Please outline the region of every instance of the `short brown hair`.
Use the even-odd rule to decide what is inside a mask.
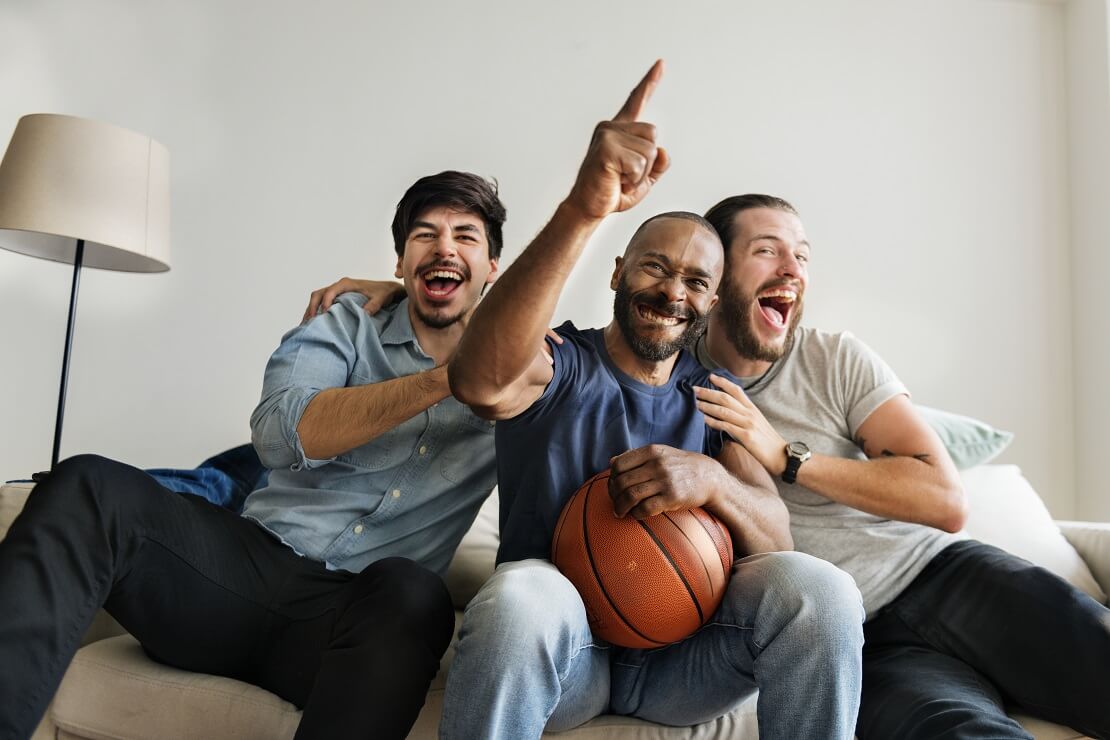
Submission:
[[[712,225],[719,235],[725,248],[725,254],[727,259],[730,245],[735,235],[735,217],[740,213],[747,210],[758,208],[769,208],[784,211],[799,216],[793,205],[784,199],[774,196],[762,194],[745,194],[727,198],[721,201],[708,210],[705,215],[705,219]]]
[[[485,225],[490,259],[498,259],[502,249],[502,225],[506,218],[506,210],[498,195],[497,182],[474,174],[456,171],[445,171],[438,174],[423,177],[410,186],[398,203],[391,228],[397,255],[403,256],[406,239],[418,218],[429,209],[444,206],[477,215]]]

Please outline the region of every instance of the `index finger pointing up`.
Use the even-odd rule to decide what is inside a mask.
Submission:
[[[639,120],[642,110],[650,98],[663,73],[663,60],[659,59],[652,66],[636,87],[632,91],[622,107],[613,120],[618,121],[634,121]]]

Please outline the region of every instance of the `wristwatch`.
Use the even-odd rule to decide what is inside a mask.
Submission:
[[[785,449],[787,457],[786,467],[782,474],[782,480],[786,483],[791,484],[795,483],[797,473],[801,465],[811,457],[812,453],[806,444],[799,441],[788,443]]]

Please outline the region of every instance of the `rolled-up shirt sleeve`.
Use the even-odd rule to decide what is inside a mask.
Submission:
[[[261,398],[251,417],[252,441],[264,465],[272,469],[287,468],[295,470],[320,467],[335,459],[314,459],[306,456],[297,429],[305,409],[320,390],[347,386],[356,361],[356,338],[359,326],[361,309],[344,301],[335,303],[327,312],[288,332],[267,364]]]

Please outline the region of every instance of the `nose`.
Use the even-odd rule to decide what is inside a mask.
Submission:
[[[783,277],[800,277],[804,271],[802,264],[793,252],[786,252],[782,258],[779,265],[778,274]]]
[[[685,300],[686,296],[686,287],[681,275],[670,275],[661,280],[660,285],[660,291],[666,298],[669,303],[677,303]]]
[[[457,246],[453,236],[448,229],[441,232],[436,240],[434,252],[436,256],[441,258],[452,257],[457,254]]]

